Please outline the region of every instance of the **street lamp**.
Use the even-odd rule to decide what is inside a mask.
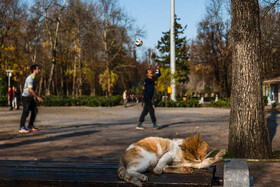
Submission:
[[[6,70],[8,78],[8,87],[10,87],[10,78],[12,75],[13,70]]]
[[[12,75],[13,70],[6,70],[8,78],[8,87],[10,87],[10,78]],[[10,105],[11,99],[8,101],[8,107]]]

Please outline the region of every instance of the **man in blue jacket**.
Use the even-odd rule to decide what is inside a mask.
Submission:
[[[146,72],[147,77],[144,82],[143,93],[143,101],[144,105],[143,110],[139,119],[138,125],[137,125],[136,129],[142,130],[144,128],[142,124],[144,122],[145,118],[145,117],[149,112],[153,125],[153,129],[159,129],[159,127],[156,123],[156,119],[153,104],[153,99],[155,87],[155,82],[160,76],[161,75],[159,66],[157,66],[155,76],[153,76],[153,73],[151,69],[147,69]]]

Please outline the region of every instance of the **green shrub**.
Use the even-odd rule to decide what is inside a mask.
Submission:
[[[77,106],[76,102],[76,98],[73,98],[69,96],[44,96],[42,97],[44,101],[43,103],[39,103],[38,105],[43,106]]]
[[[280,150],[273,150],[273,153],[272,154],[274,159],[280,159]]]
[[[268,96],[263,96],[264,103],[265,107],[268,103]]]
[[[92,96],[83,96],[79,97],[67,96],[44,96],[43,98],[44,102],[43,103],[39,103],[40,106],[88,106],[92,107],[103,106],[115,106],[120,104],[122,100],[122,98],[119,94],[118,96],[109,96],[111,97],[99,96],[94,97]]]
[[[199,105],[199,100],[197,99],[187,99],[189,100],[183,101],[184,100],[179,101],[179,106],[182,107],[200,107],[201,105],[200,103]]]
[[[276,106],[277,108],[277,106],[276,102],[274,102],[270,105],[272,106],[271,110],[273,111],[277,111]]]
[[[6,96],[0,96],[0,106],[8,106],[8,96],[4,97]]]
[[[175,101],[170,100],[162,101],[163,100],[155,102],[155,106],[160,107],[200,107],[201,105],[199,104],[199,100],[197,99],[190,99],[186,101],[181,100]]]
[[[230,108],[230,101],[231,103],[230,98],[225,98],[223,99],[218,99],[218,101],[214,102],[216,101],[211,101],[210,106],[213,107],[223,107]]]
[[[236,157],[233,153],[227,152],[226,153],[223,157],[224,159],[229,158],[236,158]]]

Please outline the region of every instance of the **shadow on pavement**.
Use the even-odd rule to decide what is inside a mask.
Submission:
[[[68,138],[82,136],[88,135],[99,132],[100,131],[83,131],[81,132],[77,132],[71,133],[60,135],[48,137],[39,139],[35,139],[27,140],[21,142],[11,143],[0,145],[0,149],[15,147],[25,145],[31,144],[38,143],[46,142],[55,141]]]
[[[159,129],[163,129],[168,127],[171,126],[176,125],[189,123],[185,121],[183,122],[177,122],[163,125],[161,125]]]

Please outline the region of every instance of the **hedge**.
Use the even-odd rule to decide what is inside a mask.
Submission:
[[[160,100],[156,100],[155,102],[155,106],[158,107],[200,107],[201,105],[200,103],[199,105],[199,100],[197,99],[189,99],[185,101],[181,100],[176,101],[168,100],[164,101]]]
[[[218,99],[218,101],[211,101],[210,106],[213,107],[223,107],[230,108],[230,102],[231,104],[230,98],[225,98],[223,99]]]
[[[119,95],[115,96],[111,96],[107,97],[103,96],[94,96],[96,97],[90,96],[83,96],[79,97],[67,96],[44,96],[42,97],[44,101],[45,102],[41,103],[37,102],[38,106],[89,106],[93,107],[102,106],[113,106],[120,105],[122,102],[122,97]],[[7,97],[2,96],[1,98],[0,96],[0,106],[8,106]]]
[[[231,106],[231,102],[230,98],[225,98],[223,99],[218,99],[218,101],[214,102],[216,101],[211,101],[210,106],[213,107],[223,107],[230,108]],[[263,96],[264,104],[267,105],[268,103],[267,96]]]
[[[7,97],[3,96],[0,96],[0,106],[8,106],[8,97],[6,96]]]
[[[120,105],[122,101],[122,97],[119,95],[115,96],[111,96],[107,97],[103,96],[83,96],[79,97],[67,96],[46,96],[42,97],[44,101],[43,103],[39,103],[38,105],[43,106],[89,106],[93,107],[102,106],[113,106]]]

